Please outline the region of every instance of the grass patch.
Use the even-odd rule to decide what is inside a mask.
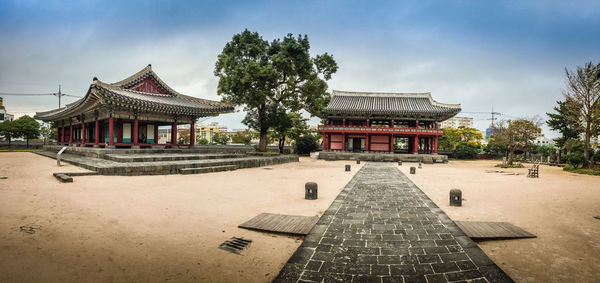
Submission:
[[[564,167],[563,170],[566,171],[579,174],[584,174],[589,175],[600,176],[600,170],[590,169],[586,169],[580,168],[582,169],[576,169],[571,166],[568,165]]]
[[[508,168],[522,168],[526,167],[521,163],[518,163],[518,162],[516,163],[511,164],[513,165],[507,164],[505,165],[507,166],[503,166],[503,164],[496,164],[495,167]]]

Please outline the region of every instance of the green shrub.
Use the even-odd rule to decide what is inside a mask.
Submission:
[[[563,169],[565,171],[566,171],[579,174],[584,174],[589,175],[600,176],[600,170],[590,169],[575,169],[571,164],[567,164]]]
[[[202,145],[206,145],[210,143],[209,142],[207,139],[203,138],[203,139],[198,140],[198,144]]]
[[[298,137],[295,142],[294,148],[295,152],[299,155],[309,155],[311,151],[312,152],[317,150],[319,145],[318,144],[318,136],[312,135],[303,135],[305,136]]]
[[[225,145],[229,142],[230,138],[230,137],[228,134],[220,132],[218,132],[213,135],[213,141],[217,144],[221,145]]]
[[[573,166],[575,170],[576,169],[577,169],[580,164],[581,166],[584,162],[584,157],[583,152],[578,151],[567,155],[566,155],[564,159],[566,163],[567,163]]]
[[[459,159],[474,159],[477,154],[478,154],[478,148],[472,145],[470,145],[466,143],[461,143],[454,149],[453,153],[453,157]]]

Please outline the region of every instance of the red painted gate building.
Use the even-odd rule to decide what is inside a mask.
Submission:
[[[323,150],[330,151],[375,152],[395,152],[436,154],[438,138],[444,131],[438,128],[437,123],[450,118],[459,113],[461,109],[459,104],[443,104],[433,100],[430,93],[382,93],[337,91],[333,90],[332,99],[325,109],[324,116],[325,124],[318,127],[318,131],[323,135]]]

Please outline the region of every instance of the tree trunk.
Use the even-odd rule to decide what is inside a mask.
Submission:
[[[591,128],[591,124],[592,123],[588,122],[586,124],[585,134],[584,147],[584,168],[589,168],[590,166],[589,160],[590,160],[589,156],[590,140]]]
[[[259,142],[259,146],[258,151],[261,152],[266,152],[267,142],[267,136],[268,128],[261,128],[260,131]]]
[[[510,147],[509,149],[508,162],[507,160],[508,165],[513,165],[513,158],[514,152],[514,148]]]
[[[283,151],[285,143],[285,136],[283,136],[283,137],[279,139],[279,151],[282,155],[283,153]]]
[[[26,147],[29,148],[29,138],[26,138]]]
[[[8,144],[10,148],[11,145],[11,137],[8,138]]]

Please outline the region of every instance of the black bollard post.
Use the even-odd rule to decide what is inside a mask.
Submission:
[[[318,187],[316,183],[314,182],[307,182],[305,185],[305,199],[312,200],[317,199],[318,193]]]
[[[401,166],[402,165],[402,161],[398,161],[398,165]]]
[[[345,165],[345,171],[351,171],[351,165]]]
[[[416,172],[416,168],[414,167],[410,167],[410,174],[415,174]]]
[[[450,200],[449,205],[452,206],[462,206],[462,194],[461,190],[457,189],[453,189],[451,190],[450,191]]]
[[[356,159],[356,164],[360,164],[360,159]]]

